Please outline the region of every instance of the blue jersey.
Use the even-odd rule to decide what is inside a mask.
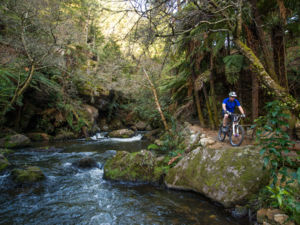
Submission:
[[[233,113],[235,109],[236,106],[240,106],[240,102],[236,99],[233,100],[235,101],[230,101],[229,96],[227,99],[226,97],[223,101],[223,104],[227,105],[226,106],[226,110]]]

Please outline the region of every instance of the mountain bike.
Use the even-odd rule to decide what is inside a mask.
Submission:
[[[240,146],[243,141],[245,133],[244,129],[239,123],[242,117],[242,115],[240,114],[236,114],[230,113],[232,114],[229,114],[230,123],[226,126],[226,132],[224,132],[222,128],[223,124],[221,123],[218,134],[218,139],[223,142],[225,140],[226,136],[226,134],[229,138],[230,144],[233,146]]]

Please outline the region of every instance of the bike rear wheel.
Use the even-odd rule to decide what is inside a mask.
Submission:
[[[231,145],[234,146],[240,146],[243,141],[245,132],[244,133],[244,128],[242,126],[238,125],[239,126],[234,126],[234,132],[233,130],[230,132],[229,139]]]
[[[226,136],[226,133],[222,131],[222,124],[219,129],[218,136],[218,140],[223,142]]]

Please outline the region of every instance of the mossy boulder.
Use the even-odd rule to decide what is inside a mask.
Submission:
[[[158,184],[168,169],[168,166],[164,164],[164,160],[157,160],[155,156],[149,151],[143,150],[139,152],[129,153],[125,151],[120,151],[113,157],[107,161],[104,167],[104,178],[107,179],[121,181],[139,182],[154,183]]]
[[[75,133],[74,135],[74,133],[70,131],[60,130],[56,136],[52,138],[54,139],[52,140],[59,141],[64,140],[68,140],[75,139],[77,137]]]
[[[0,154],[2,154],[4,156],[10,155],[10,154],[14,153],[14,150],[8,149],[0,149]]]
[[[109,137],[118,138],[128,138],[133,136],[134,135],[134,131],[127,129],[119,129],[121,130],[116,130],[109,133],[108,135]]]
[[[48,134],[39,132],[31,132],[33,133],[29,133],[25,134],[30,138],[31,141],[37,141],[35,142],[44,141],[46,142],[50,140],[50,136]]]
[[[220,150],[206,148],[202,149],[200,147],[192,151],[183,158],[175,167],[171,168],[165,178],[166,187],[183,190],[191,190],[202,194],[222,204],[226,207],[230,207],[240,203],[244,203],[252,194],[257,193],[261,187],[268,183],[269,179],[269,174],[267,170],[263,170],[263,159],[256,148],[247,146],[248,147],[231,148]]]
[[[1,154],[0,155],[0,173],[6,169],[11,165],[7,159]]]
[[[16,134],[14,135],[10,135],[5,137],[1,139],[0,140],[0,148],[17,148],[29,146],[31,142],[29,138],[27,136],[20,134]]]
[[[12,172],[12,179],[17,183],[21,184],[34,183],[42,180],[45,179],[45,176],[39,167],[33,166],[28,166],[27,168],[23,169],[13,169]]]

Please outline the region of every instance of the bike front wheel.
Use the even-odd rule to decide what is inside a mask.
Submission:
[[[219,129],[218,136],[218,140],[223,142],[226,136],[226,133],[222,131],[222,124]]]
[[[229,137],[230,144],[233,146],[240,146],[243,141],[245,132],[244,133],[244,128],[242,126],[238,125],[239,126],[234,126],[234,130],[231,131]]]

